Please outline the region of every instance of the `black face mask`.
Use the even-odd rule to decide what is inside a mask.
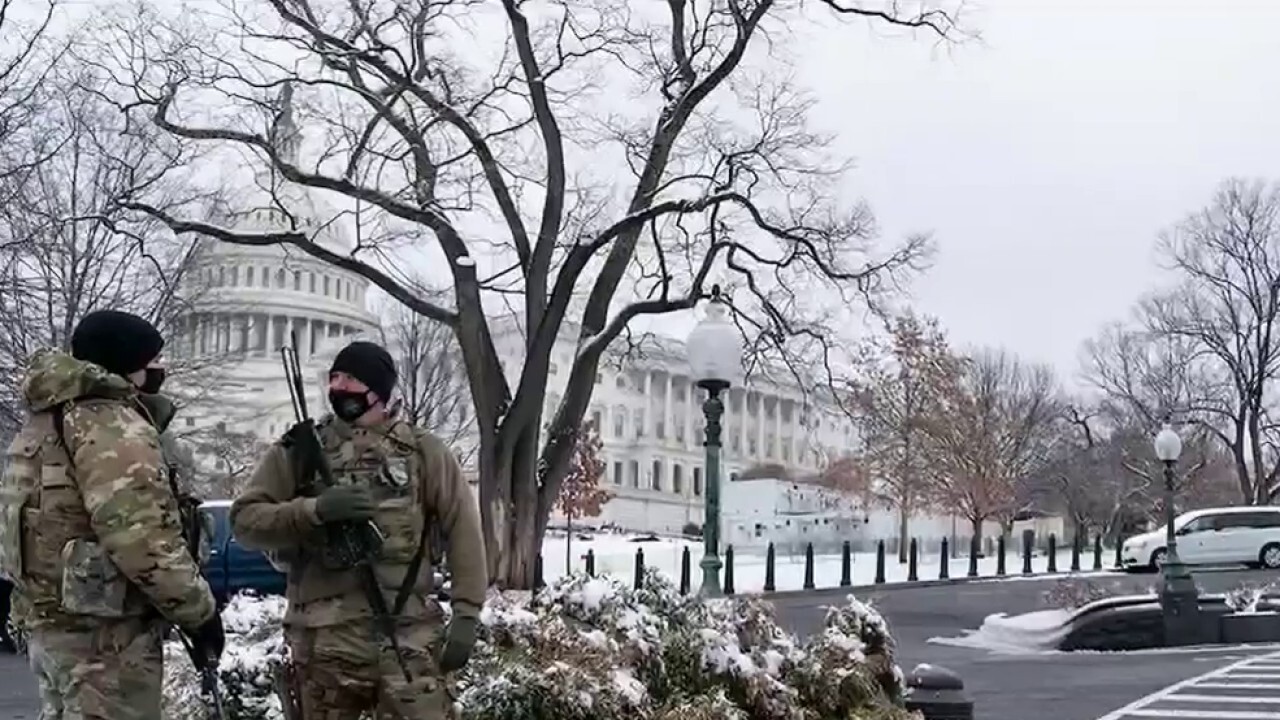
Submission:
[[[148,367],[146,370],[146,376],[144,382],[139,388],[142,393],[149,394],[157,394],[166,379],[166,370],[161,367]]]
[[[350,423],[362,416],[371,409],[368,399],[368,392],[358,392],[335,390],[330,390],[329,399],[335,415],[343,421]]]

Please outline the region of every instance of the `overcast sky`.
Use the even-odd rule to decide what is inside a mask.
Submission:
[[[1028,357],[1054,364],[1067,381],[1076,375],[1079,344],[1106,321],[1123,317],[1139,295],[1167,280],[1157,266],[1153,243],[1159,230],[1208,202],[1215,185],[1226,176],[1280,177],[1280,134],[1277,130],[1276,68],[1280,68],[1280,2],[1269,0],[984,0],[967,10],[967,26],[981,30],[982,41],[940,52],[931,42],[869,37],[865,31],[823,31],[813,36],[806,59],[806,79],[821,100],[816,121],[839,132],[839,149],[858,160],[855,189],[871,202],[888,235],[931,229],[941,250],[935,266],[917,285],[918,306],[942,319],[958,343],[1004,345]]]

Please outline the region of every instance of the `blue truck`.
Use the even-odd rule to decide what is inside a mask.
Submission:
[[[202,503],[200,509],[204,522],[204,529],[210,540],[208,554],[202,570],[219,605],[224,605],[231,597],[244,590],[251,590],[260,595],[284,595],[286,585],[286,576],[274,567],[263,552],[245,548],[238,543],[231,532],[229,513],[232,502],[228,500],[215,500]]]
[[[250,590],[259,595],[285,595],[286,576],[274,567],[263,552],[245,548],[237,542],[231,532],[229,513],[232,502],[228,500],[213,500],[201,503],[200,510],[204,518],[204,529],[210,539],[209,553],[202,570],[219,605],[225,605],[231,597],[244,590]],[[436,569],[433,582],[437,599],[447,601],[449,585],[447,576]]]

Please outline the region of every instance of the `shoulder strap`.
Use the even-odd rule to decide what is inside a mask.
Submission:
[[[74,469],[75,465],[74,454],[66,440],[65,431],[65,420],[66,406],[69,401],[64,401],[53,406],[50,411],[52,416],[53,429],[59,444],[67,455],[69,465]]]
[[[403,611],[417,581],[417,577],[422,568],[431,531],[436,521],[434,510],[428,507],[426,501],[426,493],[423,492],[423,519],[422,530],[417,548],[409,563],[406,574],[396,595],[392,612],[393,616],[399,616]],[[422,445],[414,432],[414,450],[426,466],[427,457]]]
[[[66,439],[65,426],[67,407],[81,400],[112,399],[105,396],[90,394],[85,394],[72,399],[63,401],[54,405],[49,409],[52,419],[53,429],[59,444],[67,455],[69,464],[74,468],[74,455]]]

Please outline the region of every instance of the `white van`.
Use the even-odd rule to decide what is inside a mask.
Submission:
[[[1244,564],[1272,569],[1280,568],[1280,506],[1244,506],[1201,509],[1180,514],[1174,522],[1179,557],[1185,564]],[[1166,529],[1162,526],[1156,530],[1129,538],[1123,543],[1122,556],[1125,569],[1157,569],[1163,564],[1166,553]]]

